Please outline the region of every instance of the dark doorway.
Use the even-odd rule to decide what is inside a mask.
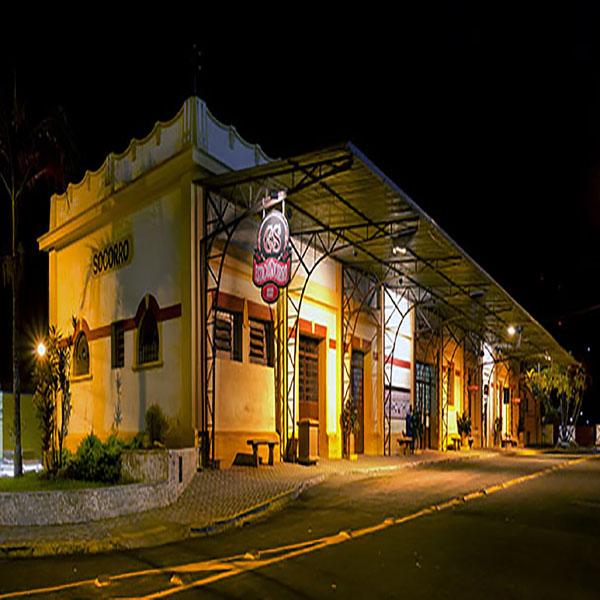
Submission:
[[[416,400],[415,407],[417,412],[422,420],[423,428],[423,438],[421,441],[422,447],[431,448],[431,429],[430,425],[431,409],[431,400],[436,398],[436,385],[434,365],[418,362],[416,364]]]
[[[351,356],[351,391],[358,414],[359,431],[355,435],[355,453],[364,453],[364,353],[353,349]]]
[[[319,390],[319,376],[318,349],[320,340],[308,336],[300,335],[299,340],[299,419],[309,418],[319,421],[319,406],[318,402]]]

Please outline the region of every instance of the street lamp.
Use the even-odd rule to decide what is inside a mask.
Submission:
[[[46,348],[43,342],[40,342],[38,345],[36,350],[38,355],[40,358],[44,357],[44,356],[46,352]]]

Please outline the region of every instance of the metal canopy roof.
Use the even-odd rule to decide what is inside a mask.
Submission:
[[[465,331],[471,332],[494,347],[501,349],[503,356],[534,361],[546,356],[562,363],[576,362],[541,325],[435,223],[424,211],[351,143],[243,170],[205,178],[197,183],[225,197],[240,207],[239,220],[261,209],[265,190],[287,190],[286,206],[291,208],[289,219],[291,235],[298,238],[317,235],[342,240],[332,257],[347,266],[356,268],[394,287],[409,286],[424,292],[429,301],[444,318]],[[517,330],[513,337],[508,334],[509,324]]]

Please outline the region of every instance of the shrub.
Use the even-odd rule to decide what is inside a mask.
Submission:
[[[143,450],[145,446],[144,445],[144,432],[136,434],[133,438],[125,442],[122,442],[122,448],[125,450]]]
[[[149,438],[150,446],[154,446],[157,442],[161,445],[165,444],[166,435],[169,428],[168,421],[161,408],[157,404],[153,404],[146,411],[145,416],[146,432]]]
[[[68,472],[71,478],[97,482],[114,483],[120,479],[122,462],[121,454],[122,450],[122,445],[117,439],[115,435],[110,436],[103,445],[100,439],[92,432],[82,440],[73,459],[69,463]]]
[[[99,438],[92,432],[82,439],[78,447],[76,453],[69,466],[69,474],[72,478],[90,481],[96,481],[96,466],[100,455],[102,451],[102,444]]]

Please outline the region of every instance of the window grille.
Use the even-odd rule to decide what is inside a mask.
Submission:
[[[138,365],[159,361],[159,338],[157,321],[154,315],[151,311],[147,310],[144,315],[140,324],[138,338]]]
[[[318,361],[318,350],[319,340],[304,336],[300,336],[299,341],[299,388],[300,418],[309,417],[309,418],[318,419],[318,376],[319,372]]]
[[[111,323],[111,368],[119,368],[124,366],[125,347],[124,340],[124,324],[121,320],[120,322]]]
[[[362,404],[363,398],[363,388],[364,366],[364,353],[353,349],[351,356],[351,393],[355,406]]]
[[[215,345],[218,356],[238,361],[242,361],[241,326],[241,313],[218,310],[215,331]]]
[[[74,346],[73,357],[73,375],[75,376],[88,375],[90,366],[89,355],[89,347],[86,335],[82,330],[77,335]]]
[[[249,318],[250,335],[249,346],[249,358],[251,363],[273,366],[274,344],[272,323],[265,321]]]
[[[430,415],[432,395],[435,399],[435,380],[433,374],[433,365],[417,362],[416,365],[416,406],[418,410],[427,415]]]

